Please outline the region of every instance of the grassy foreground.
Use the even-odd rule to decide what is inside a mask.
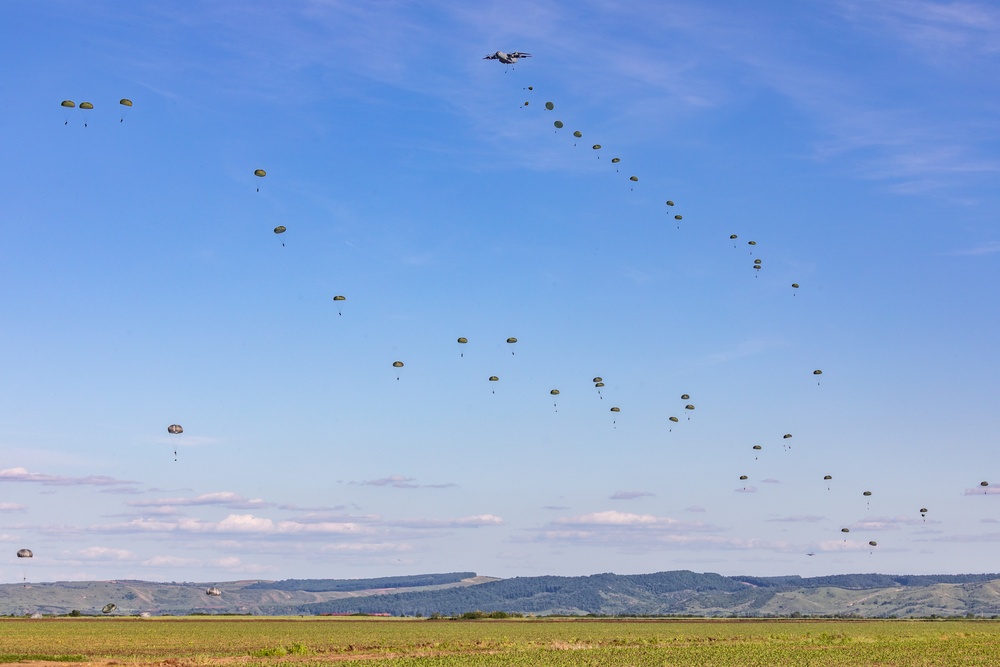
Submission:
[[[560,619],[450,621],[312,618],[172,618],[0,619],[0,663],[62,661],[72,664],[123,664],[307,666],[346,661],[353,665],[406,666],[542,666],[723,666],[828,665],[841,666],[1000,665],[1000,621],[977,620],[917,621],[600,620]]]

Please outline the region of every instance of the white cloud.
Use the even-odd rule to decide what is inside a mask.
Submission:
[[[21,504],[5,502],[0,502],[0,512],[22,512],[26,510],[28,506]]]
[[[93,546],[81,550],[76,553],[77,557],[82,560],[99,561],[128,561],[137,559],[137,555],[130,550],[106,547]]]

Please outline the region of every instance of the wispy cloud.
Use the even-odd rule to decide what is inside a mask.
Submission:
[[[56,486],[87,485],[106,486],[136,484],[137,482],[129,480],[120,480],[109,476],[97,475],[82,477],[72,477],[30,472],[24,468],[17,467],[8,469],[0,470],[0,482],[22,482]]]
[[[993,495],[1000,495],[1000,486],[991,486],[985,487],[979,486],[981,487],[966,488],[963,495],[970,496]]]
[[[449,528],[473,528],[503,525],[504,521],[501,517],[491,514],[482,514],[452,519],[404,519],[385,522],[385,525],[409,528],[422,529]]]
[[[1000,253],[1000,241],[991,241],[973,247],[953,250],[946,254],[956,256],[975,256],[988,255]]]
[[[766,520],[770,522],[801,522],[812,523],[824,520],[825,517],[817,515],[791,515],[791,516],[771,518]]]
[[[618,491],[608,497],[609,499],[616,500],[630,500],[647,497],[655,497],[654,493],[646,491]]]
[[[22,512],[26,510],[28,506],[21,504],[5,502],[0,502],[0,512]]]
[[[387,477],[359,482],[351,482],[351,484],[357,484],[365,486],[387,487],[408,489],[413,488],[447,488],[457,486],[453,483],[417,484],[415,478],[399,475],[391,475]]]
[[[180,497],[143,500],[126,501],[126,505],[134,507],[151,507],[204,506],[216,505],[232,509],[252,509],[269,507],[275,505],[260,499],[248,499],[234,492],[222,491],[202,494],[189,498]]]

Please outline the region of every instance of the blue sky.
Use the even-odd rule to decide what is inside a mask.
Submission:
[[[0,290],[7,315],[0,330],[0,540],[2,581],[123,578],[212,581],[248,578],[353,577],[464,570],[500,577],[687,569],[734,574],[928,573],[996,571],[992,548],[1000,541],[1000,418],[996,409],[1000,172],[998,139],[1000,12],[993,3],[920,1],[788,3],[435,2],[117,3],[5,2],[4,79]],[[510,67],[482,57],[499,49],[533,54]],[[62,109],[62,99],[93,102],[93,110]],[[13,557],[23,546],[36,553],[28,564]]]

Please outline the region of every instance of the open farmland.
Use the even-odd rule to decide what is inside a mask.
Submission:
[[[990,620],[906,621],[615,620],[557,619],[450,621],[367,619],[288,619],[122,618],[114,619],[0,619],[0,660],[38,664],[52,660],[91,665],[306,665],[346,661],[360,665],[679,665],[880,665],[884,666],[996,664],[1000,642],[1000,622]]]

